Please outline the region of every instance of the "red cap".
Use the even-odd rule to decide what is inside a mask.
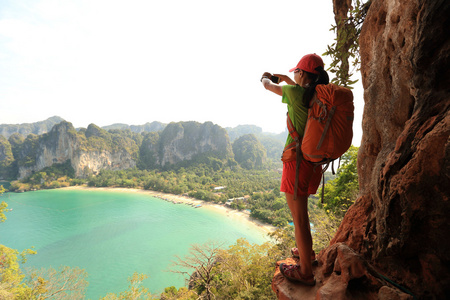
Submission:
[[[324,64],[322,58],[316,54],[308,54],[304,56],[303,56],[297,65],[297,66],[289,70],[289,72],[291,72],[297,69],[300,69],[310,73],[317,74],[319,74],[319,72],[315,70],[316,68],[320,66],[320,67],[324,68]]]

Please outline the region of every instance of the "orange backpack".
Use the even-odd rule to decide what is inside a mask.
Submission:
[[[308,118],[301,146],[304,159],[316,163],[328,163],[333,160],[338,158],[346,152],[351,145],[353,134],[352,127],[354,116],[353,94],[350,89],[333,84],[321,85],[316,85],[316,93],[312,100],[308,113]]]
[[[354,116],[353,94],[350,89],[332,84],[325,85],[317,85],[315,94],[311,101],[312,102],[308,111],[308,119],[303,137],[300,137],[292,123],[289,114],[287,114],[287,125],[289,133],[294,140],[294,142],[285,147],[282,157],[282,161],[287,161],[296,160],[296,176],[295,180],[294,191],[297,191],[298,183],[300,162],[303,158],[317,165],[326,165],[323,170],[322,197],[323,202],[325,179],[324,173],[328,167],[329,163],[343,155],[348,150],[351,145],[353,134],[352,127]],[[294,200],[297,200],[297,192],[294,192]],[[332,172],[334,175],[334,168],[332,165]]]

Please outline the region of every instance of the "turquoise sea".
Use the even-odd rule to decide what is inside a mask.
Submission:
[[[166,286],[174,286],[178,288],[186,285],[183,276],[168,271],[176,257],[184,257],[192,244],[202,244],[210,240],[222,242],[226,245],[234,244],[238,238],[245,238],[251,243],[260,244],[268,240],[267,235],[257,227],[206,207],[196,208],[183,204],[174,204],[144,193],[88,190],[61,189],[19,193],[7,193],[1,196],[0,200],[8,203],[7,221],[0,224],[0,243],[19,251],[33,246],[38,254],[30,256],[24,266],[44,267],[77,266],[87,271],[89,284],[86,295],[88,299],[97,299],[111,292],[121,292],[128,288],[128,279],[135,271],[149,275],[144,284],[154,294],[160,294]]]

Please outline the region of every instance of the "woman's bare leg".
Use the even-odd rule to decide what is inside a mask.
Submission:
[[[310,228],[309,218],[308,214],[307,207],[308,196],[298,196],[296,201],[293,194],[285,193],[286,197],[289,208],[290,208],[293,219],[295,232],[295,236],[297,247],[299,250],[299,254],[301,267],[301,271],[302,275],[308,277],[312,275],[312,264],[311,260],[312,248],[312,238]]]

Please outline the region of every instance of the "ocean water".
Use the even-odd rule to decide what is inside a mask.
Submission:
[[[144,193],[62,189],[19,193],[8,193],[1,196],[0,200],[8,203],[7,221],[0,224],[0,243],[19,251],[33,246],[38,254],[30,256],[24,267],[42,267],[77,266],[87,271],[89,284],[86,295],[88,299],[97,299],[111,292],[115,293],[126,290],[129,284],[127,280],[135,271],[149,275],[143,284],[154,294],[160,294],[166,286],[174,286],[178,288],[185,285],[185,279],[180,275],[168,271],[172,266],[176,256],[183,257],[187,255],[192,244],[202,244],[211,240],[230,245],[235,243],[238,238],[245,238],[251,243],[260,244],[268,240],[267,235],[256,226],[229,217],[225,214],[204,207],[196,208],[183,204],[176,204],[153,197]]]

